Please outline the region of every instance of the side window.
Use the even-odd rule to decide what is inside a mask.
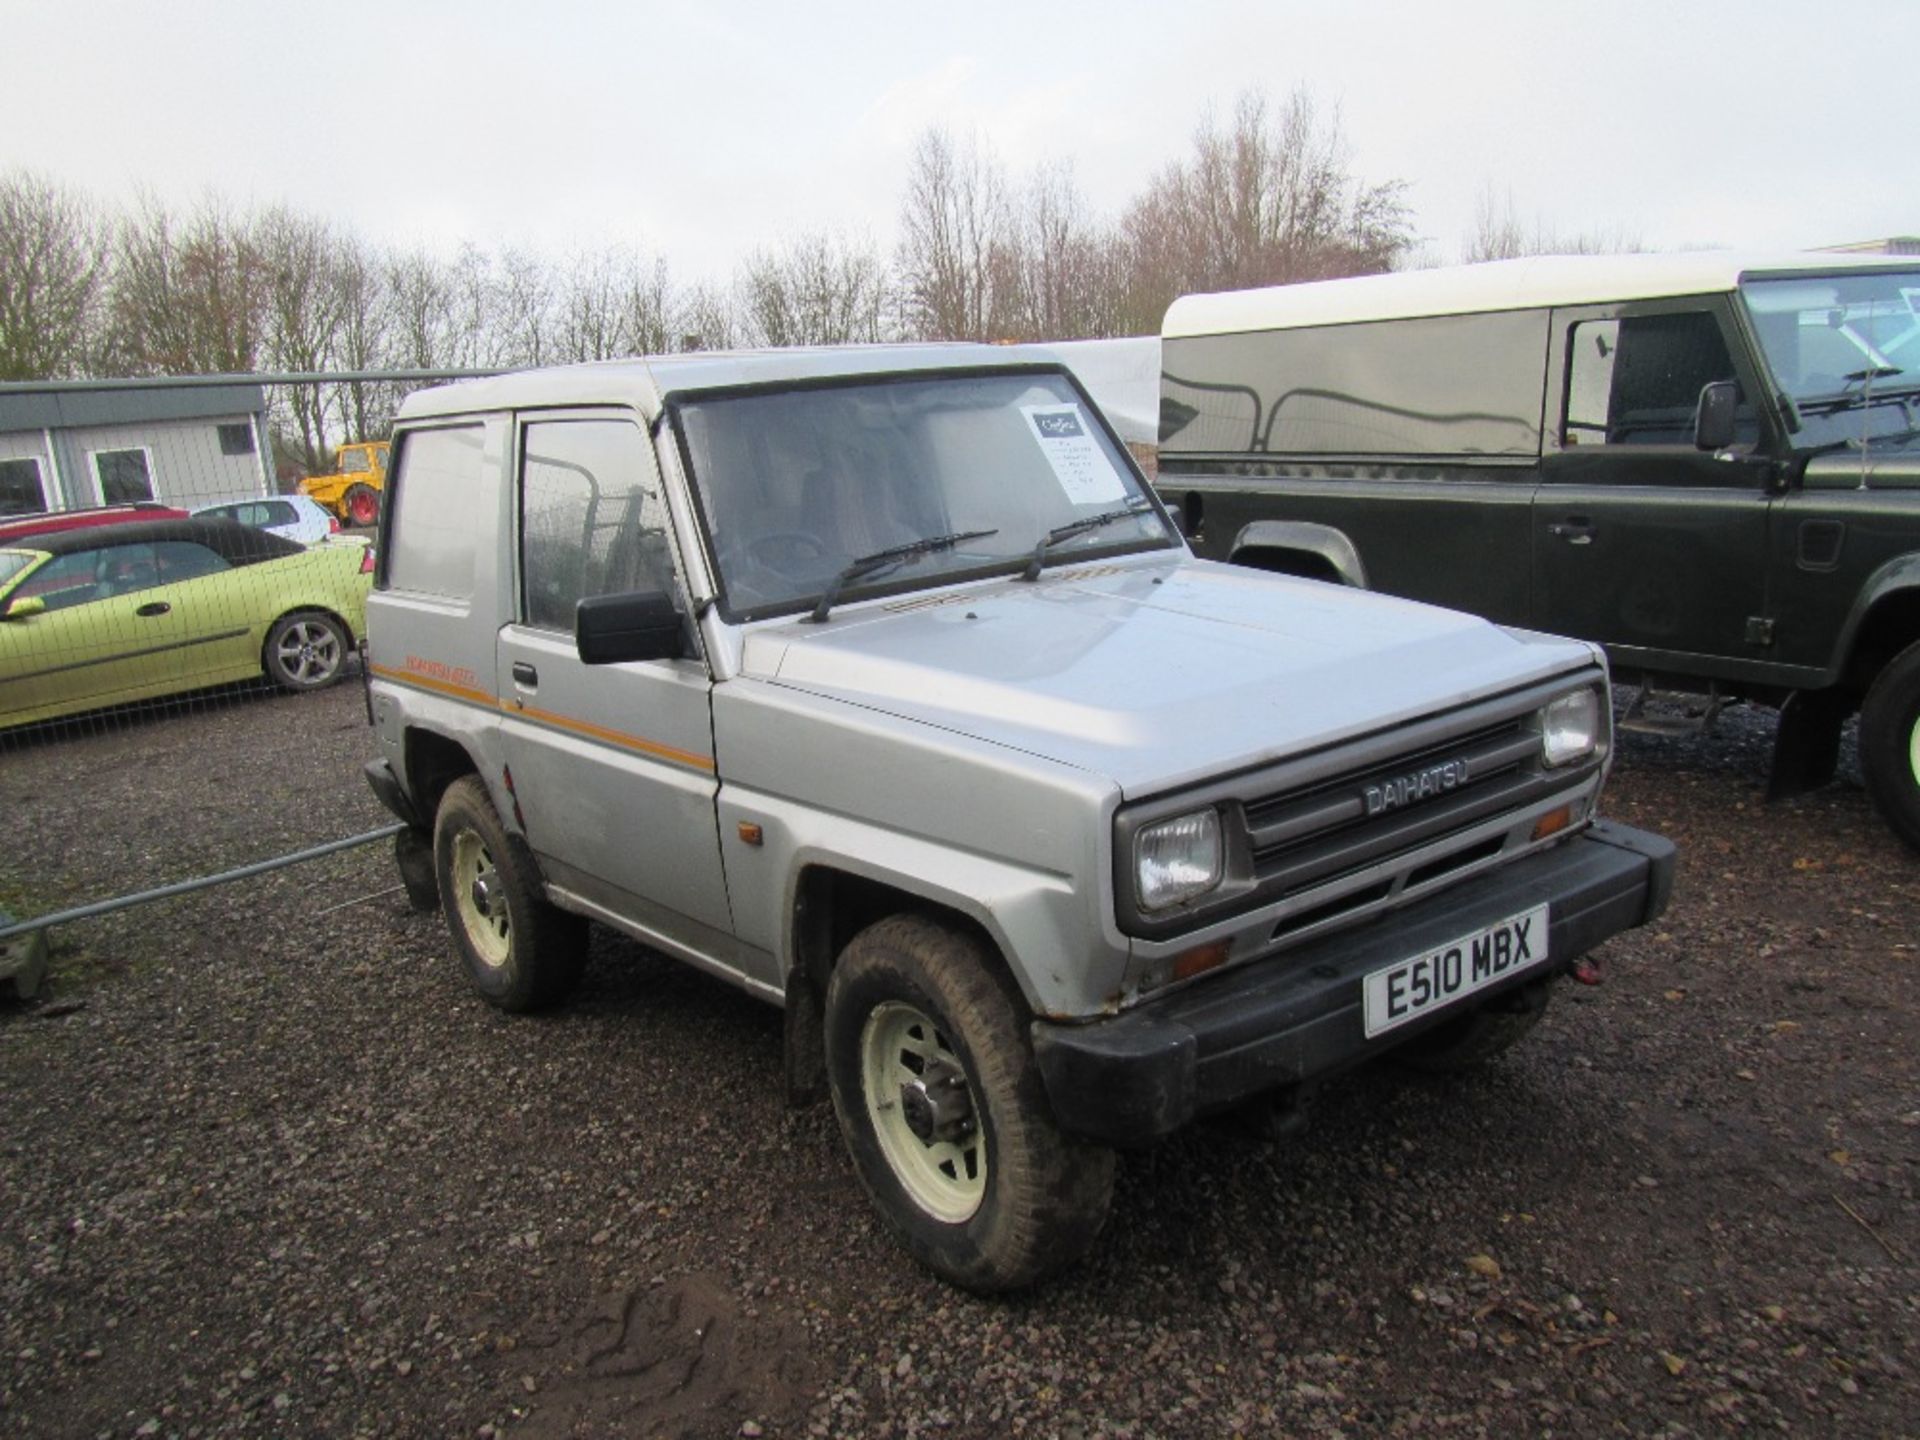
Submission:
[[[1701,390],[1710,383],[1737,379],[1736,371],[1715,317],[1708,311],[1694,311],[1575,322],[1570,333],[1564,445],[1692,445],[1695,414]],[[1758,439],[1758,424],[1751,405],[1743,390],[1737,414],[1736,439],[1747,443]]]
[[[161,582],[175,583],[225,571],[231,567],[225,559],[203,545],[182,541],[164,541],[154,546]]]
[[[149,458],[145,448],[94,451],[91,456],[102,504],[113,505],[154,499]]]
[[[38,597],[43,600],[48,611],[60,610],[104,597],[97,579],[104,551],[90,550],[69,553],[52,559],[22,582],[12,598]]]
[[[262,518],[258,523],[264,526],[287,525],[297,523],[298,517],[290,503],[283,501],[268,501],[261,504]]]
[[[29,515],[45,512],[46,506],[39,460],[33,456],[0,460],[0,516]]]
[[[572,633],[576,602],[590,596],[650,590],[673,591],[674,575],[668,518],[643,432],[625,421],[580,420],[531,423],[525,427],[522,450],[521,529],[525,624]]]
[[[399,456],[390,513],[386,583],[391,588],[457,600],[471,600],[473,592],[476,530],[482,495],[483,427],[476,425],[415,431],[406,436]]]

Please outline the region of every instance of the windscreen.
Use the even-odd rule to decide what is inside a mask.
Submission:
[[[1776,384],[1793,402],[1803,424],[1795,443],[1815,447],[1846,442],[1911,439],[1915,426],[1916,397],[1920,397],[1920,270],[1800,277],[1744,282],[1741,291]]]
[[[1178,545],[1135,470],[1071,382],[1062,373],[928,374],[874,381],[737,392],[683,401],[673,408],[729,619],[751,618],[809,608],[826,592],[845,600],[1031,564],[1036,549],[1051,537],[1044,564],[1068,555]]]

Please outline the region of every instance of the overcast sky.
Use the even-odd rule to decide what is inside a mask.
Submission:
[[[1609,231],[1658,249],[1708,245],[1785,249],[1920,231],[1910,70],[1920,50],[1920,5],[1908,0],[1554,3],[1459,0],[1426,4],[1164,3],[975,0],[941,7],[908,4],[439,0],[281,4],[256,0],[0,0],[0,29],[10,53],[0,169],[24,166],[119,204],[143,187],[183,208],[212,192],[242,205],[290,202],[386,244],[532,246],[558,254],[622,243],[667,257],[676,281],[724,280],[747,251],[801,231],[833,228],[890,247],[912,145],[930,123],[983,137],[1016,179],[1038,161],[1068,158],[1091,206],[1111,215],[1188,142],[1210,104],[1223,116],[1250,85],[1281,99],[1298,84],[1341,115],[1355,174],[1369,181],[1404,179],[1417,230],[1437,259],[1456,259],[1483,190],[1511,197],[1521,218],[1563,231]]]

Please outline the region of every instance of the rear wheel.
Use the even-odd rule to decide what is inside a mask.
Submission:
[[[436,814],[433,849],[438,892],[454,950],[475,989],[492,1004],[511,1012],[533,1010],[559,1001],[576,985],[584,965],[587,937],[585,919],[549,904],[539,892],[536,865],[524,842],[505,829],[479,776],[467,775],[447,786]]]
[[[367,527],[376,523],[379,515],[379,493],[368,485],[357,483],[348,487],[342,498],[341,507],[349,524],[359,527]]]
[[[1091,1245],[1108,1212],[1115,1166],[1113,1151],[1064,1135],[1055,1124],[1027,1038],[1026,1005],[985,945],[967,934],[924,917],[896,916],[873,924],[847,945],[831,977],[826,998],[825,1039],[829,1082],[838,1118],[861,1181],[881,1214],[911,1255],[943,1278],[978,1292],[1023,1286],[1075,1261]]]
[[[344,629],[333,617],[317,612],[298,612],[279,618],[271,628],[264,648],[265,668],[270,678],[284,690],[302,692],[326,687],[338,679],[343,671],[349,646]]]
[[[1920,850],[1920,642],[1901,652],[1878,674],[1862,705],[1859,739],[1861,764],[1869,793],[1891,827],[1909,845]]]

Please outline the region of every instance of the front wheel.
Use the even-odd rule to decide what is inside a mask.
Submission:
[[[1057,1128],[1027,1037],[1027,1008],[994,956],[979,940],[944,924],[918,916],[894,916],[866,928],[845,948],[828,985],[824,1034],[830,1088],[841,1127],[861,1181],[883,1217],[913,1257],[945,1279],[980,1293],[1017,1288],[1073,1262],[1088,1249],[1105,1220],[1116,1163],[1112,1151],[1066,1135]]]
[[[479,776],[468,775],[448,785],[436,812],[433,853],[437,889],[455,953],[476,990],[489,1002],[510,1013],[533,1010],[559,1001],[576,985],[583,968],[587,942],[586,921],[547,902],[539,892],[536,865],[525,843],[505,829]]]
[[[1859,737],[1861,765],[1869,794],[1893,830],[1910,846],[1920,850],[1920,643],[1909,646],[1884,667],[1868,692],[1862,706]]]
[[[265,668],[270,678],[283,689],[298,693],[323,688],[335,682],[342,675],[349,646],[344,628],[333,617],[317,612],[300,612],[280,617],[270,629],[264,649]]]

